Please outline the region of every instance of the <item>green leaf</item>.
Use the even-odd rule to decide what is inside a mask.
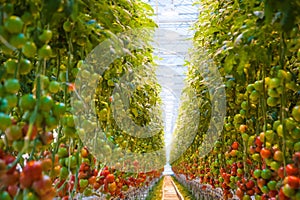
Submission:
[[[235,63],[235,55],[232,53],[228,55],[225,59],[224,67],[224,71],[229,74],[230,73],[232,72],[233,67]]]

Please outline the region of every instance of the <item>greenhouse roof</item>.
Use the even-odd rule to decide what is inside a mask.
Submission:
[[[153,18],[158,25],[154,39],[155,55],[161,59],[156,61],[158,64],[157,75],[158,81],[162,88],[161,97],[163,101],[163,107],[165,131],[165,139],[167,150],[170,145],[172,138],[172,133],[175,126],[176,118],[177,118],[181,92],[184,86],[185,74],[187,70],[187,66],[184,66],[185,60],[188,60],[188,51],[192,46],[192,37],[194,33],[191,28],[197,19],[198,13],[198,7],[194,5],[192,0],[166,0],[162,1],[154,0],[143,0],[152,6],[155,12]],[[167,154],[168,156],[168,149]]]

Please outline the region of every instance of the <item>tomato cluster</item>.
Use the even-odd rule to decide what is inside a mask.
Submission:
[[[175,173],[186,175],[188,180],[198,180],[204,185],[209,184],[216,188],[222,188],[225,200],[231,198],[235,195],[240,199],[299,199],[299,167],[298,163],[299,145],[299,132],[300,124],[299,117],[300,61],[299,38],[299,11],[291,12],[286,11],[300,6],[291,2],[267,1],[208,1],[201,2],[201,10],[198,22],[195,27],[196,33],[194,44],[196,48],[195,57],[189,67],[187,89],[193,89],[198,96],[198,102],[202,103],[197,107],[199,114],[198,126],[195,135],[189,133],[194,131],[191,115],[183,115],[187,108],[182,105],[179,123],[179,130],[175,130],[176,139],[174,144],[172,154],[175,159],[181,151],[179,145],[184,144],[186,140],[193,141],[186,152],[179,157],[172,165]],[[226,114],[222,131],[217,128],[219,122],[213,112],[219,112],[221,103],[213,104],[216,81],[210,83],[210,79],[217,78],[213,72],[212,65],[219,70],[226,94]],[[212,136],[207,135],[211,129],[216,133]],[[196,100],[190,97],[191,104],[195,104]],[[279,16],[275,12],[284,14]],[[210,148],[203,153],[205,148]],[[207,67],[203,70],[201,66]]]
[[[51,160],[32,161],[28,161],[24,166],[21,172],[17,168],[16,162],[14,165],[15,157],[2,151],[1,152],[0,160],[1,166],[1,187],[6,189],[1,191],[1,199],[12,199],[12,197],[19,199],[52,199],[56,196],[56,192],[54,187],[53,187],[51,178],[46,174],[49,169],[49,164],[52,165]],[[6,168],[10,165],[10,169]]]

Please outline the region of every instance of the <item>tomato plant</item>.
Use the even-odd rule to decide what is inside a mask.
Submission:
[[[44,0],[24,1],[10,1],[2,0],[0,8],[0,32],[1,36],[0,51],[1,70],[0,75],[0,135],[1,139],[0,162],[0,191],[1,199],[52,199],[56,197],[67,199],[95,195],[102,197],[123,197],[129,187],[139,188],[160,175],[161,169],[151,171],[144,173],[140,166],[143,160],[124,163],[117,160],[110,163],[105,159],[114,156],[119,157],[121,147],[132,152],[141,153],[157,150],[163,146],[163,129],[160,124],[158,134],[151,139],[141,139],[128,135],[120,129],[111,114],[112,94],[121,76],[125,75],[129,71],[134,71],[139,77],[147,75],[152,80],[145,85],[141,80],[136,80],[138,87],[133,93],[129,110],[131,119],[137,124],[141,126],[148,124],[152,120],[161,123],[160,114],[151,109],[157,106],[160,100],[158,93],[160,89],[155,78],[154,68],[148,66],[153,65],[152,46],[136,51],[124,48],[129,53],[113,61],[103,75],[84,69],[85,59],[96,46],[109,39],[118,37],[119,33],[145,28],[152,31],[156,25],[149,17],[153,11],[148,5],[139,1],[84,1],[64,0],[48,1]],[[74,115],[74,110],[78,108],[83,109],[84,105],[82,99],[74,104],[77,108],[72,107],[71,99],[72,95],[82,96],[82,92],[87,92],[86,85],[82,88],[77,87],[74,83],[77,78],[83,78],[88,80],[88,87],[92,83],[97,85],[97,92],[88,99],[96,103],[97,123],[90,118],[82,119],[80,115]],[[102,139],[95,141],[105,143],[108,139],[120,148],[114,150],[107,144],[97,144],[102,148],[100,152],[105,154],[103,159],[94,153],[91,145],[81,140],[83,136],[93,132],[98,123],[105,132]],[[136,173],[122,172],[122,165],[131,166]],[[77,122],[82,120],[84,128],[77,128]],[[142,70],[137,67],[144,65]]]

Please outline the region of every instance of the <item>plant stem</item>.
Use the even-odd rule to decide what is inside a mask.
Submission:
[[[281,97],[280,117],[280,121],[282,125],[283,135],[283,157],[284,171],[285,176],[286,174],[286,169],[285,171],[286,161],[286,128],[285,121],[284,121],[286,117],[286,94],[285,90],[286,88],[285,83],[285,79],[283,79],[283,83],[282,88],[283,86]],[[282,32],[281,35],[281,43],[280,48],[281,46],[280,53],[280,65],[283,70],[286,70],[285,63],[286,44],[285,43],[284,32]]]
[[[21,61],[20,63],[22,56],[22,50],[19,50],[18,53],[18,63],[16,69],[15,68],[14,78],[17,78],[18,77],[18,73],[20,68]]]

